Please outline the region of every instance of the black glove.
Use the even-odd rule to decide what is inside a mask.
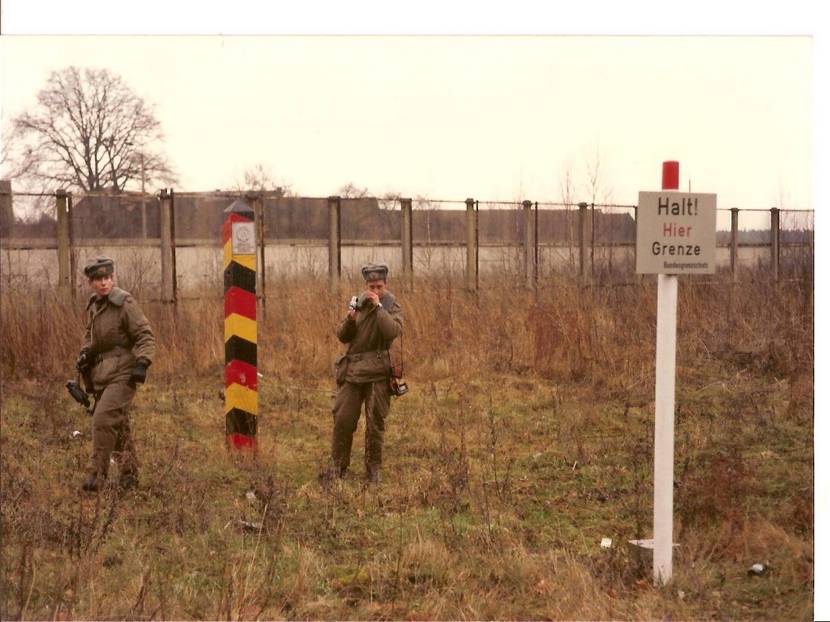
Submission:
[[[135,388],[136,384],[143,384],[146,379],[147,369],[151,363],[147,359],[141,358],[137,360],[130,377],[128,383],[133,388]]]
[[[76,369],[79,373],[83,374],[92,366],[93,358],[90,353],[88,349],[85,348],[80,351],[79,355],[76,360]]]

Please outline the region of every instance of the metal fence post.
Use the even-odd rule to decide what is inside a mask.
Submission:
[[[477,215],[475,209],[475,201],[472,197],[465,200],[466,208],[466,289],[471,292],[477,291],[478,279],[477,242],[477,222],[476,224]]]
[[[161,266],[161,296],[162,302],[175,302],[175,261],[173,247],[173,189],[162,189],[160,195],[160,222]]]
[[[587,229],[588,224],[587,211],[588,206],[586,202],[580,202],[578,205],[579,210],[578,214],[579,244],[579,275],[583,283],[586,280],[588,264]]]
[[[539,238],[539,206],[537,200],[533,205],[533,222],[534,220],[533,227],[534,252],[533,256],[534,268],[534,294],[537,294],[538,290],[538,284],[541,268]]]
[[[328,196],[329,214],[329,288],[331,293],[335,294],[339,293],[339,289],[341,273],[341,198],[338,196]]]
[[[170,275],[172,283],[172,302],[177,304],[178,294],[177,261],[176,246],[176,217],[175,196],[173,188],[169,189],[170,207],[170,234],[171,242],[170,246],[171,260],[171,266]]]
[[[69,230],[68,198],[66,191],[59,188],[56,192],[57,247],[58,259],[58,286],[62,295],[68,295],[71,291],[70,266],[71,262],[70,257]]]
[[[532,202],[525,199],[522,203],[524,226],[524,238],[523,242],[524,254],[524,267],[525,287],[528,289],[534,289],[534,238],[533,223]]]
[[[12,189],[10,180],[0,180],[0,236],[7,237],[11,237],[11,230],[14,224]]]
[[[592,202],[590,207],[591,209],[589,225],[590,229],[590,266],[589,275],[591,280],[593,281],[595,270],[595,253],[596,243],[595,236],[596,232],[595,219],[595,212],[596,214],[595,204]]]
[[[775,207],[770,208],[771,226],[771,242],[770,246],[771,256],[771,264],[773,277],[776,282],[779,278],[780,237],[780,210]]]
[[[266,299],[265,270],[265,233],[264,202],[261,193],[254,193],[245,195],[246,200],[251,204],[254,213],[256,232],[256,237],[258,252],[258,264],[256,272],[257,277],[256,286],[256,292],[257,298],[261,303],[264,317],[265,315]]]
[[[67,210],[69,249],[69,258],[70,264],[69,268],[70,276],[70,288],[73,298],[77,295],[77,273],[78,269],[77,262],[77,250],[75,244],[75,234],[73,210],[74,206],[73,194],[68,194],[67,199]]]
[[[143,151],[140,156],[141,196],[141,212],[142,234],[142,239],[147,239],[148,234],[147,225],[146,199],[145,184],[145,159]]]
[[[730,259],[731,273],[733,281],[737,281],[738,265],[738,232],[739,210],[738,208],[731,208],[731,226],[730,249]]]
[[[480,242],[480,230],[479,207],[479,200],[475,200],[475,274],[476,282],[474,283],[477,291],[480,287],[480,272],[479,268],[480,264],[480,251],[481,247]]]
[[[412,198],[400,198],[401,210],[401,237],[402,259],[402,275],[407,287],[411,291],[414,286],[413,261],[413,243]]]

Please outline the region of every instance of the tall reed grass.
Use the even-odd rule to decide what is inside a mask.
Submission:
[[[418,279],[410,292],[391,280],[390,287],[404,307],[405,330],[403,339],[393,347],[393,356],[402,357],[407,374],[432,378],[451,376],[467,378],[484,373],[520,373],[561,381],[587,381],[619,392],[642,386],[653,374],[656,301],[655,279],[639,278],[629,284],[582,285],[570,278],[554,277],[541,280],[536,295],[522,287],[520,279],[506,278],[484,281],[478,293],[469,293],[451,279]],[[813,329],[812,284],[810,280],[773,281],[758,272],[737,285],[726,278],[683,278],[680,283],[678,309],[678,363],[681,369],[695,360],[710,360],[717,357],[742,357],[782,375],[811,369]],[[258,355],[259,370],[272,377],[319,382],[329,377],[332,361],[341,346],[334,336],[334,328],[345,314],[346,300],[359,289],[359,283],[344,283],[340,295],[329,294],[324,280],[283,279],[268,283],[268,298],[259,308]],[[1,298],[0,369],[6,378],[60,379],[73,372],[73,363],[82,342],[85,300],[66,301],[50,290],[34,289]],[[154,328],[159,349],[151,374],[158,377],[220,373],[224,362],[223,304],[221,293],[192,291],[175,305],[139,301]]]

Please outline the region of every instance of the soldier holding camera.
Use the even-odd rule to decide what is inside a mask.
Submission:
[[[364,404],[366,413],[365,451],[364,460],[367,481],[379,484],[385,419],[389,411],[391,395],[402,395],[407,388],[394,377],[399,376],[392,367],[389,350],[394,340],[403,333],[403,312],[395,298],[387,289],[388,266],[384,264],[369,264],[360,269],[366,285],[366,291],[350,300],[348,315],[338,326],[336,332],[338,339],[349,347],[335,362],[335,372],[338,389],[333,409],[334,423],[331,451],[333,474],[343,478],[349,466],[353,436]]]
[[[114,264],[112,259],[101,255],[88,262],[83,271],[93,292],[87,305],[87,324],[84,344],[75,365],[83,378],[86,390],[94,395],[92,449],[88,474],[82,485],[83,490],[92,492],[100,489],[107,477],[111,455],[115,452],[121,461],[119,485],[124,488],[137,486],[138,466],[129,424],[128,411],[138,384],[144,383],[155,352],[155,339],[148,321],[132,296],[126,291],[114,286]]]

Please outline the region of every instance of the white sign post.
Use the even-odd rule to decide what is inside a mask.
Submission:
[[[656,347],[654,483],[653,527],[654,532],[653,575],[655,584],[666,584],[672,577],[673,531],[673,485],[676,359],[676,329],[678,278],[674,275],[658,274]]]
[[[641,192],[637,209],[637,229],[636,272],[640,274],[657,274],[657,319],[656,342],[654,496],[653,521],[653,576],[655,584],[667,584],[672,577],[673,531],[673,485],[677,310],[678,274],[715,273],[716,221],[716,196],[712,194],[677,193],[680,165],[676,162],[663,162],[663,192]]]

